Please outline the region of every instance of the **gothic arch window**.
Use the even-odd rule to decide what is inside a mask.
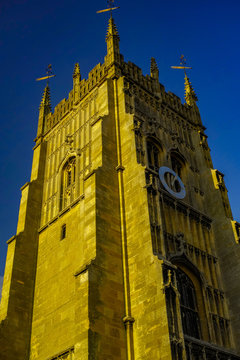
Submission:
[[[60,210],[64,209],[67,206],[74,200],[75,190],[76,170],[76,158],[74,157],[70,157],[64,165],[62,169],[61,178],[61,184],[60,205]]]
[[[176,272],[177,284],[178,290],[180,294],[180,303],[181,313],[182,325],[184,334],[195,338],[200,339],[200,324],[197,303],[196,293],[194,285],[192,281],[182,270],[178,269],[177,274]]]
[[[182,178],[183,176],[185,164],[183,157],[177,152],[173,151],[170,155],[171,167],[174,172],[183,180]],[[170,183],[174,185],[171,186],[173,186],[175,191],[178,192],[181,190],[180,185],[178,181],[174,181],[172,176],[169,180]]]
[[[180,179],[183,173],[184,165],[184,160],[181,155],[174,151],[173,151],[170,156],[172,169],[176,172]]]
[[[155,171],[158,172],[160,165],[160,155],[161,149],[159,144],[151,139],[148,139],[147,142],[147,154],[148,166],[150,169]]]

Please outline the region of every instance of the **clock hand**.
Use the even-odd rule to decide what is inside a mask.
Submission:
[[[177,174],[175,174],[175,176],[172,181],[171,184],[171,185],[173,188],[174,184],[177,179]]]

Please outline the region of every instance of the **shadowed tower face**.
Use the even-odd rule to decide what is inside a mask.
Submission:
[[[114,20],[110,17],[106,38],[107,52],[104,62],[90,71],[88,79],[82,79],[79,64],[75,65],[73,75],[73,90],[51,111],[49,86],[45,88],[40,108],[30,181],[21,188],[22,194],[16,235],[9,239],[0,312],[0,358],[6,360],[142,360],[163,359],[168,360],[239,359],[240,284],[240,252],[239,248],[240,224],[233,220],[222,173],[213,168],[207,141],[196,102],[197,98],[189,79],[185,77],[186,104],[182,104],[177,96],[166,92],[159,80],[159,72],[155,59],[151,60],[150,75],[143,76],[140,68],[130,62],[126,63],[119,50],[119,35]]]

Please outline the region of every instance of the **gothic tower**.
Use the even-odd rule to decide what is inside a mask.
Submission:
[[[76,63],[73,74],[73,87],[68,99],[64,99],[51,111],[49,86],[45,88],[39,112],[38,127],[33,156],[31,179],[21,188],[22,194],[16,235],[9,239],[0,312],[0,360],[173,360],[240,359],[240,282],[240,224],[233,220],[222,173],[213,168],[204,128],[197,105],[197,98],[189,79],[185,77],[185,104],[172,92],[166,92],[159,80],[159,71],[155,59],[151,60],[150,75],[143,76],[140,68],[130,62],[126,63],[119,50],[119,33],[111,16],[106,36],[107,52],[104,62],[90,71],[88,79],[81,79],[80,67]]]

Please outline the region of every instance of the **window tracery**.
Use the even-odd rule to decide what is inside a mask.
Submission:
[[[177,174],[180,178],[181,178],[183,170],[183,166],[184,166],[183,162],[177,154],[178,153],[173,152],[171,155],[171,162],[172,168]]]
[[[158,172],[160,165],[160,147],[154,142],[150,140],[148,140],[147,143],[147,150],[148,166],[150,169],[155,171]]]
[[[194,286],[191,280],[182,270],[178,269],[177,274],[176,272],[177,284],[178,290],[180,294],[180,304],[182,323],[183,330],[184,334],[195,338],[200,340],[200,326],[199,317],[196,298],[196,294]]]
[[[170,166],[172,169],[180,178],[182,180],[183,171],[184,167],[184,162],[178,154],[178,153],[174,151],[175,152],[171,152],[170,157],[171,166]],[[173,191],[177,193],[181,191],[181,186],[175,175],[168,173],[166,176],[166,181],[168,185]]]

